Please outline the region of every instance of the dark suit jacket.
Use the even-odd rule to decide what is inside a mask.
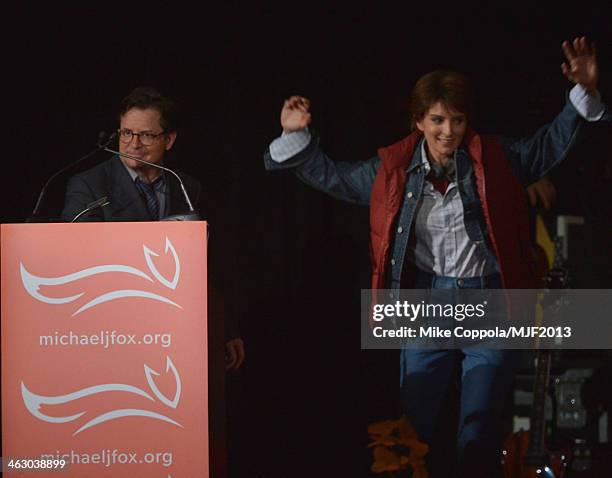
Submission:
[[[106,196],[110,204],[102,208],[97,208],[79,218],[78,222],[136,222],[153,220],[148,210],[144,199],[139,192],[126,168],[118,157],[114,157],[86,171],[75,175],[68,181],[65,202],[61,217],[63,221],[69,222],[91,203]],[[209,279],[210,307],[217,315],[225,317],[225,338],[230,339],[238,335],[236,322],[232,308],[232,300],[223,301],[223,296],[232,296],[231,274],[223,258],[232,257],[232,251],[228,249],[229,243],[224,236],[223,228],[215,222],[214,233],[210,235],[209,249],[215,252],[209,256]],[[177,179],[170,174],[166,174],[168,193],[168,215],[184,213],[189,210]],[[178,173],[195,208],[199,209],[201,186],[197,180],[181,173]]]
[[[78,214],[87,208],[87,205],[103,197],[107,197],[110,204],[105,207],[96,209],[79,218],[79,222],[90,221],[106,222],[113,221],[121,222],[130,221],[149,221],[154,220],[149,214],[145,201],[140,194],[127,170],[118,157],[114,157],[86,171],[73,176],[69,181],[67,186],[65,204],[61,216],[63,220],[69,222]],[[166,174],[167,187],[169,192],[167,199],[169,215],[187,212],[188,208],[178,182],[171,174]],[[198,181],[186,175],[179,173],[191,200],[196,208],[200,197],[201,187]]]

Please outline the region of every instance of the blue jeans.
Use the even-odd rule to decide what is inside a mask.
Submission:
[[[511,385],[518,360],[517,351],[509,350],[479,349],[462,349],[461,393],[457,448],[460,476],[481,477],[493,478],[498,471],[500,456],[500,442],[499,423],[505,399]],[[454,362],[458,352],[454,350],[428,350],[403,348],[400,357],[400,377],[402,409],[419,435],[420,440],[431,445],[435,428],[445,396],[452,382]],[[460,280],[456,278],[434,277],[425,273],[418,273],[415,289],[501,288],[501,281],[498,274],[485,278],[471,278]],[[437,451],[434,445],[428,456],[428,467],[435,466]]]

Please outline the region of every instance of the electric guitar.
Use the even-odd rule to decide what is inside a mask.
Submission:
[[[502,459],[504,478],[564,478],[570,457],[569,451],[560,451],[552,452],[548,451],[545,445],[546,430],[545,413],[546,394],[549,384],[552,353],[551,349],[543,349],[537,348],[535,362],[535,373],[533,391],[533,402],[530,420],[530,428],[528,432],[522,430],[511,435],[504,444]],[[560,289],[568,287],[568,275],[567,270],[561,267],[562,259],[559,252],[560,248],[557,240],[556,249],[556,255],[553,268],[548,271],[544,279],[546,289]]]

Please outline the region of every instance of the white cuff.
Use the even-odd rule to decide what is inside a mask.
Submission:
[[[294,132],[288,133],[283,132],[281,136],[277,138],[270,144],[269,148],[271,159],[277,163],[281,163],[289,159],[299,153],[307,147],[311,139],[311,134],[307,128],[305,128]]]
[[[570,101],[574,107],[583,118],[589,122],[598,121],[603,116],[605,109],[601,99],[601,95],[597,90],[590,94],[582,85],[577,84],[570,90],[569,97]]]

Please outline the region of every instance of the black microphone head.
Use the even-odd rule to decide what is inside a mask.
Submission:
[[[107,135],[106,131],[100,131],[98,134],[98,139],[97,143],[98,147],[103,147],[104,144],[107,139],[108,133]]]
[[[109,136],[106,131],[100,131],[98,135],[98,142],[97,144],[99,148],[103,148],[109,145],[113,139],[117,136],[117,132],[113,131]]]

